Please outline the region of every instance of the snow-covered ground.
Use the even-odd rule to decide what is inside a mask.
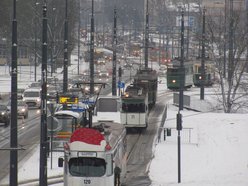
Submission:
[[[191,107],[204,112],[197,112],[189,111],[185,109],[181,112],[183,116],[183,129],[181,133],[181,186],[248,186],[248,181],[248,123],[247,125],[248,114],[226,114],[212,111],[217,104],[216,98],[207,94],[204,101],[200,99],[199,95],[195,94],[191,96]],[[149,175],[152,182],[152,186],[171,186],[178,185],[177,148],[177,131],[174,129],[176,125],[176,115],[179,109],[173,105],[171,100],[168,104],[168,115],[164,126],[167,128],[172,128],[172,136],[167,136],[165,142],[163,138],[163,132],[159,143],[154,144],[154,157],[150,164]],[[18,179],[21,180],[39,178],[39,146],[34,153],[19,164]],[[63,174],[63,169],[57,167],[57,158],[62,155],[59,153],[53,153],[53,157],[48,157],[48,176]],[[166,91],[165,84],[159,84],[159,92]],[[0,182],[0,185],[4,183],[8,183],[8,177]],[[118,116],[111,115],[112,119],[114,118]],[[211,90],[207,88],[206,92]],[[200,91],[198,88],[196,91]],[[57,185],[62,185],[62,183]]]
[[[248,113],[244,114],[229,114],[221,113],[219,104],[215,95],[209,93],[215,92],[217,88],[205,88],[205,99],[200,101],[200,89],[192,89],[191,93],[185,91],[185,94],[190,95],[191,102],[190,107],[203,112],[196,112],[185,110],[181,111],[183,123],[183,129],[180,133],[181,141],[181,186],[248,186],[248,134],[248,125],[246,120],[248,119]],[[165,128],[171,128],[171,136],[167,136],[165,141],[163,131],[160,140],[154,147],[154,157],[151,163],[149,171],[149,175],[152,182],[152,186],[172,186],[179,185],[178,180],[178,132],[176,129],[176,116],[178,112],[178,107],[173,106],[172,99],[168,106],[167,119],[164,125]]]
[[[247,122],[248,114],[235,114],[213,113],[199,113],[188,111],[183,111],[183,129],[181,132],[181,185],[186,186],[248,186],[248,134],[248,127]],[[178,133],[175,129],[176,123],[176,115],[179,109],[169,105],[168,113],[168,117],[164,127],[168,128],[172,128],[172,135],[166,137],[166,142],[161,137],[161,142],[155,146],[154,158],[151,163],[149,175],[152,182],[152,186],[171,186],[178,185],[178,149],[177,139]]]

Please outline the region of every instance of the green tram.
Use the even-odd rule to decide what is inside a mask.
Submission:
[[[184,89],[191,88],[193,84],[193,63],[191,62],[184,62],[184,66],[183,71],[184,71],[183,76],[181,76],[180,61],[176,60],[174,60],[169,64],[167,66],[167,88],[169,89],[176,90],[180,88],[180,82],[183,81],[183,85]]]
[[[134,77],[134,83],[135,85],[143,88],[148,94],[148,100],[149,108],[153,107],[156,103],[157,95],[157,89],[158,75],[156,71],[151,68],[142,68],[144,69],[139,69]]]
[[[201,73],[201,64],[199,63],[195,63],[193,68],[194,72],[193,79],[194,84],[196,87],[200,87],[203,80],[204,84],[204,86],[212,86],[214,82],[214,71],[213,64],[210,64],[208,63],[204,65],[205,67],[205,79],[204,81]]]
[[[142,129],[147,128],[148,124],[149,109],[148,108],[148,95],[146,91],[142,88],[132,84],[126,88],[125,92],[121,97],[121,124],[122,124],[127,128],[131,128]]]

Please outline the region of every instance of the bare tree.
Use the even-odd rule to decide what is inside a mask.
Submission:
[[[225,12],[220,10],[216,12],[209,15],[207,21],[209,49],[215,61],[220,82],[221,93],[221,101],[225,112],[230,113],[235,112],[241,108],[247,107],[247,98],[248,94],[247,89],[247,82],[243,82],[244,73],[247,68],[248,63],[247,60],[247,39],[248,35],[247,31],[246,24],[243,20],[245,20],[244,18],[245,12],[240,10],[230,10],[225,16]],[[228,78],[224,77],[224,71],[227,70]],[[224,52],[227,57],[226,61],[223,60]],[[224,63],[226,63],[227,69],[224,69]],[[225,19],[228,20],[226,26],[225,23]],[[225,50],[225,46],[229,46],[226,48],[229,50]],[[227,29],[228,33],[225,32]]]

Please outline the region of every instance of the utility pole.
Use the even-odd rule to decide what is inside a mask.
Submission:
[[[35,5],[35,24],[34,22],[35,26],[35,34],[34,32],[35,36],[35,47],[34,45],[35,49],[35,62],[34,66],[35,64],[34,73],[34,79],[36,83],[37,77],[36,78],[37,74],[37,21],[38,21],[37,17],[36,13],[37,15],[37,5],[40,4],[36,1],[38,0],[36,0]]]
[[[146,17],[145,21],[146,19],[145,28],[145,51],[144,55],[145,61],[145,68],[148,68],[148,56],[149,40],[149,15],[148,4],[148,0],[146,0]]]
[[[203,19],[202,34],[202,53],[201,57],[202,55],[201,60],[201,82],[200,95],[200,99],[203,100],[204,100],[204,85],[206,80],[205,77],[206,79],[205,74],[205,13],[206,9],[204,7],[203,12]]]
[[[180,70],[180,77],[181,75],[180,82],[179,99],[179,110],[177,116],[177,125],[178,135],[177,139],[178,143],[178,183],[181,183],[181,141],[180,132],[182,129],[182,116],[180,112],[182,109],[183,111],[183,91],[185,78],[184,65],[184,12],[182,9],[181,22],[181,53]]]
[[[231,86],[232,86],[232,82],[234,67],[234,56],[233,52],[234,44],[234,38],[233,40],[234,34],[234,26],[233,9],[233,0],[230,0],[230,6],[229,4],[230,11],[229,22],[230,20],[229,27],[229,50],[228,67],[228,85]]]
[[[184,12],[182,9],[181,18],[181,52],[180,69],[180,76],[181,74],[180,81],[179,98],[179,110],[183,110],[183,92],[185,81],[184,63]]]
[[[117,39],[117,19],[116,8],[114,8],[114,25],[113,40],[113,62],[112,77],[112,95],[115,96],[116,96],[117,92],[116,87],[116,55]]]
[[[226,47],[227,35],[226,31],[227,32],[226,28],[227,24],[226,19],[227,14],[226,16],[227,12],[227,0],[225,0],[224,15],[225,13],[224,18],[224,54],[223,69],[223,78],[226,78]]]
[[[68,9],[68,0],[65,0],[65,14],[64,31],[64,61],[63,78],[63,93],[66,93],[67,92],[68,84],[68,13],[67,15]]]
[[[95,35],[94,30],[94,0],[92,0],[92,8],[91,23],[91,27],[90,44],[90,94],[93,95],[94,93],[94,33]]]
[[[40,127],[41,131],[40,136],[40,165],[39,184],[41,186],[47,186],[47,152],[48,148],[47,139],[47,110],[46,106],[47,98],[47,81],[46,83],[47,75],[47,25],[47,5],[46,0],[44,0],[43,11],[42,32],[42,62],[41,75],[42,73],[41,82],[41,86],[42,90],[41,95],[41,114]]]
[[[119,67],[118,72],[119,81],[118,86],[118,95],[121,96],[121,87],[120,87],[122,80],[122,69],[123,68]]]
[[[16,0],[13,0],[13,10],[12,31],[12,54],[11,75],[11,121],[10,132],[11,136],[10,141],[10,145],[11,149],[10,154],[10,173],[9,180],[10,186],[15,186],[17,185],[18,177],[18,172],[17,174],[18,166],[18,154],[17,147],[18,143],[17,132],[17,29],[16,8]]]
[[[80,72],[80,37],[81,33],[80,35],[81,23],[81,0],[79,0],[79,16],[78,31],[78,61],[77,72],[78,76]]]

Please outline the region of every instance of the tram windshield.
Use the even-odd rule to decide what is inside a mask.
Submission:
[[[104,175],[106,171],[106,163],[104,159],[87,157],[79,157],[75,158],[71,158],[69,161],[69,171],[72,176],[83,177],[100,177]]]
[[[136,113],[145,112],[145,104],[143,103],[132,103],[126,104],[128,103],[123,103],[122,106],[122,111],[125,112],[131,112]]]
[[[168,75],[169,74],[177,73],[179,69],[177,68],[168,68],[167,71]]]

